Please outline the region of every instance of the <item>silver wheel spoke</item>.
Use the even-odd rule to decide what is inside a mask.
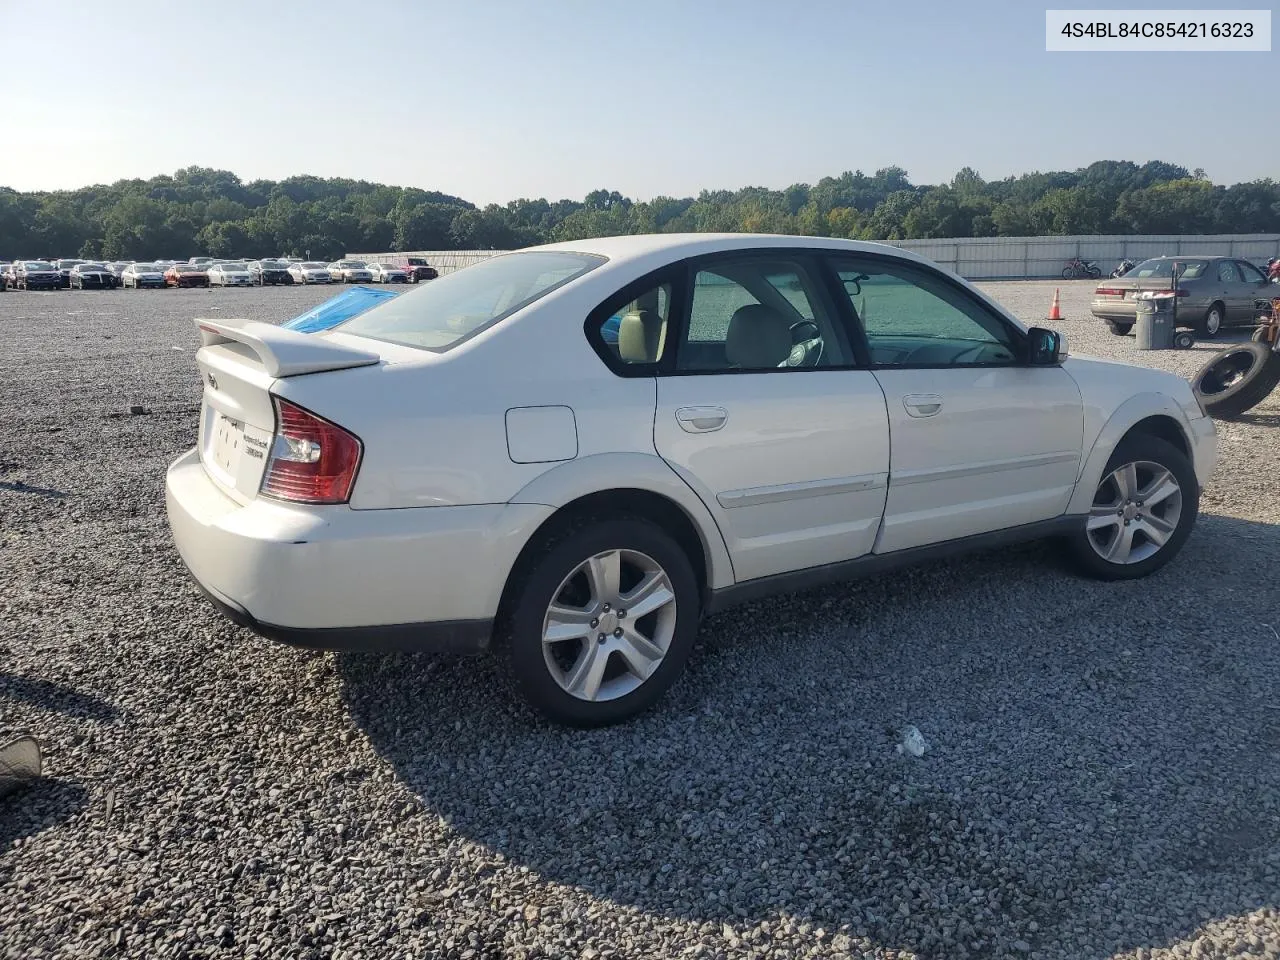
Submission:
[[[621,557],[618,551],[614,550],[592,557],[587,564],[587,573],[596,603],[615,601],[620,590],[621,570]]]
[[[1114,507],[1110,506],[1099,507],[1095,505],[1092,509],[1086,525],[1087,530],[1092,531],[1104,529],[1121,524],[1121,518]]]
[[[589,642],[584,644],[582,654],[570,673],[565,679],[565,687],[568,692],[582,699],[593,701],[599,692],[609,657],[602,652],[598,644]]]
[[[647,679],[661,662],[665,652],[649,639],[632,627],[626,627],[623,633],[622,642],[618,647],[618,651],[625,661],[631,673],[641,680]]]
[[[1161,475],[1157,476],[1138,493],[1137,498],[1147,506],[1160,503],[1180,490],[1178,483],[1167,470]]]
[[[1121,500],[1128,500],[1133,498],[1138,489],[1136,464],[1130,463],[1116,469],[1112,475],[1120,495]]]
[[[650,573],[631,591],[620,599],[620,604],[627,612],[628,617],[634,620],[642,617],[674,601],[674,595],[671,590],[666,575],[659,570]]]
[[[543,640],[547,644],[588,637],[591,631],[590,622],[594,615],[593,611],[585,609],[552,604],[548,611]]]
[[[1106,552],[1105,558],[1111,562],[1122,563],[1127,560],[1132,550],[1133,528],[1121,526]]]
[[[1148,539],[1157,546],[1162,546],[1174,532],[1176,525],[1152,514],[1144,513],[1143,518],[1144,532]]]

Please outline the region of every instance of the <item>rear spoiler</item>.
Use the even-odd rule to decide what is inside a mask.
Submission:
[[[196,319],[203,346],[232,342],[244,344],[254,351],[263,365],[267,374],[277,378],[377,364],[381,360],[377,354],[344,346],[311,334],[306,334],[265,323],[243,319],[218,320]]]

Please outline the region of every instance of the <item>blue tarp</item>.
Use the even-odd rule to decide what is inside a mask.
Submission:
[[[324,302],[283,324],[284,328],[306,333],[320,332],[331,328],[367,310],[385,300],[399,295],[399,291],[356,286]]]

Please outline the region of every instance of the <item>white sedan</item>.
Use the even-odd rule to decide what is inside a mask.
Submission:
[[[332,282],[327,264],[320,262],[300,262],[291,264],[288,271],[295,283],[302,284],[328,283]]]
[[[332,281],[341,283],[368,282],[372,281],[372,273],[363,261],[351,260],[343,260],[334,262],[329,265],[329,274]]]
[[[269,637],[310,647],[480,651],[499,644],[525,697],[545,715],[576,726],[615,723],[653,704],[684,668],[701,616],[741,602],[961,551],[1050,536],[1064,538],[1082,570],[1105,581],[1144,577],[1173,559],[1189,534],[1218,453],[1215,431],[1185,379],[1152,369],[1068,356],[1062,334],[1024,325],[976,288],[911,253],[876,244],[803,237],[664,234],[575,241],[496,256],[373,307],[332,329],[309,335],[254,321],[200,320],[203,399],[198,446],[172,464],[167,477],[168,518],[180,554],[207,595],[232,619]]]
[[[207,270],[210,286],[254,286],[254,279],[246,264],[235,262],[229,262],[211,265]]]
[[[408,283],[408,275],[404,268],[385,263],[377,263],[367,266],[373,282],[384,283]]]
[[[137,289],[147,287],[162,288],[166,286],[164,275],[164,267],[155,263],[131,263],[121,271],[121,287]]]

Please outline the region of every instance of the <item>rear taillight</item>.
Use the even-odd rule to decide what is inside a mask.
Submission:
[[[1126,291],[1116,288],[1100,287],[1095,290],[1095,295],[1102,296],[1123,296]]]
[[[333,423],[278,397],[273,397],[276,417],[276,431],[261,487],[263,495],[291,501],[320,504],[335,504],[348,502],[362,453],[362,443],[357,437]]]

